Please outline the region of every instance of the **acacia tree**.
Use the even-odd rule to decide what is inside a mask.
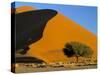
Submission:
[[[66,54],[69,58],[70,55],[70,57],[75,56],[76,58],[77,63],[80,56],[81,57],[91,57],[91,56],[93,53],[92,49],[88,46],[84,44],[77,42],[71,42],[66,44],[64,49],[63,49],[65,56]],[[69,46],[70,46],[70,47],[69,48]]]

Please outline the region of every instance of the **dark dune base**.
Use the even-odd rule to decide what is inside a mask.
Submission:
[[[45,61],[38,59],[34,57],[17,57],[15,58],[16,60],[15,59],[16,63],[41,63]]]

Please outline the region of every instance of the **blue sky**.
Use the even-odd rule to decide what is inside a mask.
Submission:
[[[56,10],[61,13],[68,17],[74,21],[82,26],[96,35],[97,31],[97,7],[89,6],[80,6],[76,5],[78,6],[74,5],[68,5],[54,4],[48,4],[38,3],[24,2],[16,2],[16,6],[14,7],[25,6],[31,6],[35,7],[39,9],[52,9]]]

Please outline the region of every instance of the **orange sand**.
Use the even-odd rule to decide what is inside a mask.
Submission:
[[[43,33],[43,37],[38,41],[37,42],[30,45],[30,49],[27,54],[27,55],[32,56],[34,56],[44,60],[44,61],[49,62],[67,61],[67,59],[65,55],[63,54],[62,49],[63,49],[65,44],[68,42],[75,41],[83,43],[89,46],[93,49],[94,53],[93,57],[94,55],[95,59],[97,54],[95,53],[97,52],[96,49],[97,51],[96,45],[97,41],[96,43],[96,36],[84,28],[82,27],[78,24],[77,24],[73,21],[61,14],[57,14],[55,17],[48,22]]]
[[[16,13],[20,13],[28,11],[34,10],[36,9],[30,6],[23,6],[16,8],[15,14]]]

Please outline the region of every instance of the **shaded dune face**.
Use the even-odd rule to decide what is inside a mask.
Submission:
[[[83,43],[87,45],[92,48],[92,49],[94,52],[93,57],[96,58],[97,49],[96,44],[97,43],[96,40],[96,36],[84,28],[82,27],[78,24],[71,20],[65,16],[59,13],[55,16],[55,17],[48,21],[48,23],[47,23],[43,33],[43,37],[38,41],[30,45],[30,48],[28,52],[27,51],[27,55],[32,56],[34,56],[38,58],[42,59],[47,62],[49,63],[50,62],[57,62],[61,61],[63,62],[67,61],[68,58],[64,55],[63,50],[62,50],[67,42],[75,41]]]
[[[48,9],[44,9],[42,10],[34,10],[26,12],[19,13],[15,14],[15,23],[16,21],[15,25],[16,24],[15,26],[16,30],[15,28],[16,32],[15,30],[16,34],[16,50],[21,49],[29,49],[27,48],[29,44],[30,46],[30,44],[35,42],[41,39],[43,32],[43,31],[45,27],[47,22],[58,13],[54,10]],[[14,15],[13,13],[12,16]]]

